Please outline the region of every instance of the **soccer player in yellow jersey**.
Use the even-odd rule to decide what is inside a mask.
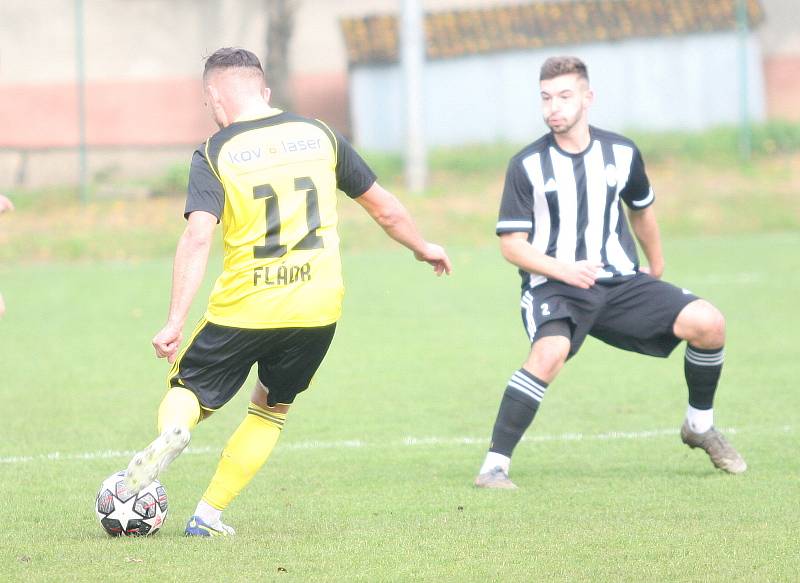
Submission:
[[[230,400],[242,386],[253,364],[258,364],[258,376],[245,419],[228,440],[215,474],[184,531],[191,536],[234,535],[234,530],[222,522],[221,513],[255,475],[271,453],[295,396],[306,389],[329,348],[341,310],[343,291],[337,229],[336,198],[337,188],[359,203],[389,236],[412,251],[416,259],[431,264],[437,276],[451,271],[450,259],[441,247],[423,240],[407,210],[394,196],[379,185],[373,172],[345,139],[323,123],[271,108],[269,92],[258,57],[244,49],[222,48],[207,58],[203,78],[206,105],[221,129],[193,154],[185,213],[187,226],[177,245],[168,321],[152,340],[157,354],[173,364],[168,376],[169,389],[160,406],[158,417],[159,436],[132,459],[127,469],[127,486],[135,493],[148,485],[185,449],[194,425]],[[225,262],[209,299],[208,309],[184,347],[179,350],[186,316],[204,275],[215,226],[222,223]]]

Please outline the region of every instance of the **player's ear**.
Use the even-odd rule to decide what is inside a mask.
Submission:
[[[592,89],[587,87],[587,88],[584,92],[584,98],[583,96],[584,103],[584,107],[588,107],[592,105],[594,101],[594,93]]]
[[[271,91],[269,87],[264,87],[262,90],[262,96],[265,102],[269,103],[270,98],[271,94]]]
[[[209,84],[206,87],[207,102],[211,111],[214,120],[220,128],[228,126],[232,120],[229,120],[227,113],[223,107],[221,94],[217,88],[213,85]]]
[[[205,88],[209,101],[209,104],[213,106],[214,105],[218,104],[220,100],[220,96],[219,92],[215,86],[208,83]]]

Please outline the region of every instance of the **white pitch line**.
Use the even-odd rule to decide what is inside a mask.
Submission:
[[[759,283],[765,279],[764,274],[759,272],[740,272],[729,274],[709,273],[699,276],[694,280],[705,284],[752,284]]]
[[[488,445],[490,437],[415,437],[409,436],[402,439],[385,442],[369,442],[361,440],[307,441],[283,443],[277,447],[282,450],[310,450],[333,449],[373,448],[403,446],[470,445],[480,444]],[[523,437],[523,441],[532,442],[614,441],[621,440],[651,439],[677,435],[678,429],[659,429],[631,432],[616,431],[597,433],[534,434]],[[17,464],[44,461],[44,462],[129,458],[136,452],[132,450],[103,450],[93,452],[71,453],[54,452],[43,454],[0,457],[0,464]],[[222,446],[188,447],[184,455],[218,454]],[[767,428],[772,431],[793,432],[793,426],[785,425],[778,427]],[[732,436],[741,430],[733,427],[720,429],[724,433]]]
[[[679,434],[679,429],[662,429],[633,432],[608,432],[593,434],[575,433],[547,434],[523,436],[522,441],[533,442],[550,442],[559,441],[563,442],[580,441],[639,439],[648,439]],[[407,437],[403,441],[403,445],[415,446],[420,445],[429,445],[488,444],[489,437],[479,438],[470,437],[454,438],[440,438],[436,437],[422,438]],[[734,428],[721,429],[724,433],[734,434],[738,431]]]

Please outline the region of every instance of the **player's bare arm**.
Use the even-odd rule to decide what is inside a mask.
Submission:
[[[661,244],[659,228],[653,206],[649,206],[641,210],[629,210],[628,216],[635,235],[647,259],[648,267],[641,268],[641,271],[647,272],[654,277],[660,278],[664,270],[664,261]]]
[[[167,358],[170,363],[174,362],[182,337],[182,331],[190,307],[204,276],[217,219],[214,215],[203,211],[195,211],[189,215],[187,225],[178,243],[173,266],[173,281],[169,313],[167,323],[153,338],[152,343],[159,358]]]
[[[375,182],[365,193],[355,199],[392,239],[403,245],[413,252],[416,259],[431,264],[437,276],[451,273],[451,262],[444,249],[440,246],[426,241],[420,233],[408,211],[394,195]]]
[[[523,232],[504,233],[500,237],[501,253],[506,260],[529,273],[540,274],[552,279],[556,279],[573,286],[585,289],[590,288],[596,282],[597,272],[603,267],[600,263],[584,260],[573,263],[567,263],[541,253],[527,242],[527,233]]]

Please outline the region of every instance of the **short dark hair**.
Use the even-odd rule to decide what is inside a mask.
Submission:
[[[540,71],[540,81],[552,79],[562,75],[575,74],[584,79],[588,82],[589,79],[587,67],[583,61],[576,57],[570,56],[560,56],[558,57],[549,57],[543,64]]]
[[[205,77],[211,70],[234,68],[251,68],[256,69],[263,75],[263,68],[257,56],[252,52],[242,48],[223,47],[217,50],[206,59],[203,75]]]

